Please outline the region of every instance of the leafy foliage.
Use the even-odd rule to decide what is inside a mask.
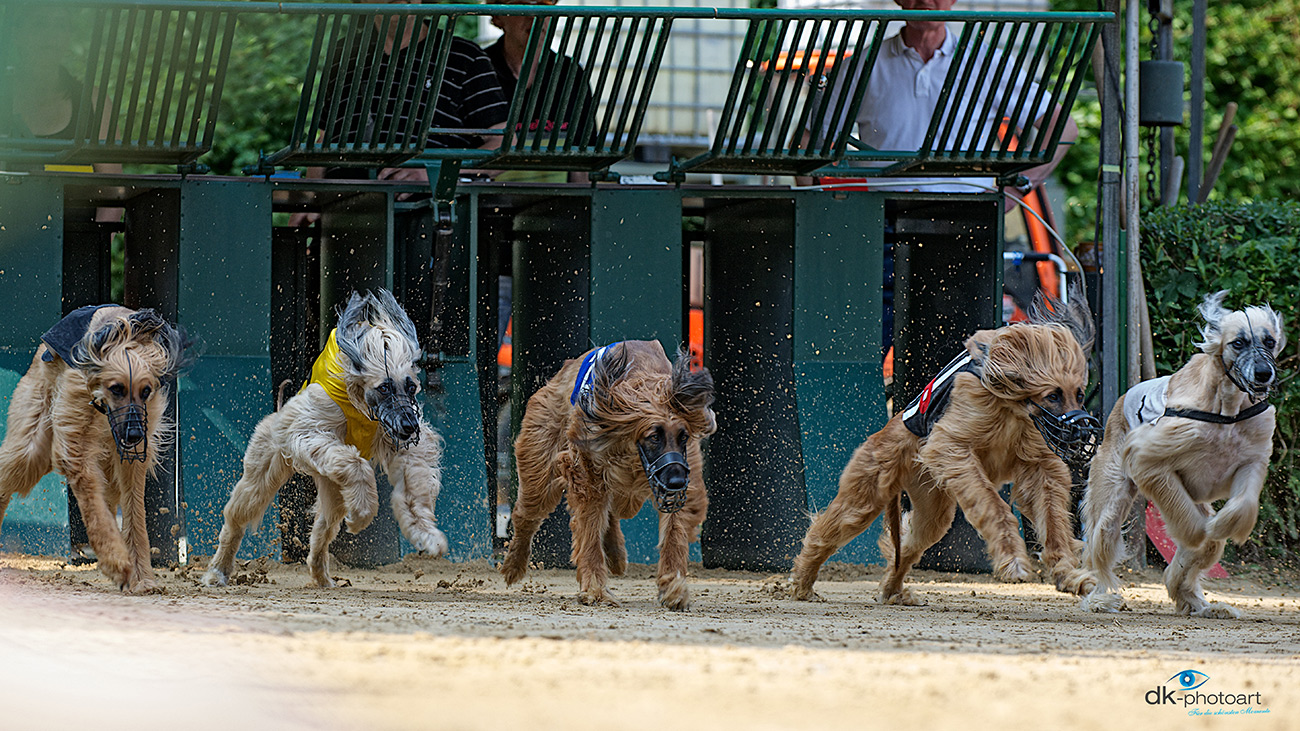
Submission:
[[[1300,90],[1294,79],[1300,78],[1300,0],[1244,0],[1232,3],[1208,4],[1206,65],[1205,164],[1229,101],[1240,105],[1234,123],[1240,128],[1210,200],[1256,200],[1300,197]],[[1057,175],[1067,189],[1067,225],[1074,240],[1092,239],[1096,212],[1096,189],[1099,158],[1100,108],[1094,93],[1084,90],[1072,113],[1081,130],[1079,142],[1058,168]],[[1174,3],[1174,59],[1183,61],[1190,80],[1191,3]],[[1053,10],[1098,10],[1099,0],[1052,0]],[[1188,158],[1189,129],[1186,125],[1175,129],[1176,154]],[[1148,15],[1143,11],[1142,57],[1149,56]],[[1146,131],[1142,139],[1144,188],[1146,171]],[[1190,185],[1183,183],[1184,201]]]
[[[1300,270],[1300,201],[1261,201],[1239,204],[1213,201],[1197,207],[1156,209],[1143,218],[1142,257],[1158,373],[1171,373],[1197,351],[1198,331],[1192,324],[1196,306],[1205,294],[1228,288],[1231,293],[1224,305],[1234,308],[1267,302],[1282,315],[1287,331],[1288,346],[1279,361],[1282,372],[1280,389],[1271,399],[1278,409],[1274,453],[1262,499],[1258,526],[1251,542],[1238,549],[1238,559],[1255,554],[1284,558],[1300,546],[1300,455],[1296,451],[1300,437],[1300,382],[1295,379],[1300,361]]]

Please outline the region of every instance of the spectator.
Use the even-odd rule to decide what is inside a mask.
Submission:
[[[376,15],[368,49],[355,48],[347,59],[343,43],[331,51],[329,81],[321,92],[321,98],[346,100],[361,97],[352,107],[351,119],[337,118],[331,129],[321,130],[321,139],[331,143],[351,143],[359,132],[361,141],[370,141],[375,130],[406,130],[412,117],[419,119],[427,111],[416,102],[421,85],[429,85],[431,70],[413,62],[425,58],[425,44],[430,43],[429,26],[399,15]],[[463,38],[454,37],[432,115],[431,129],[503,129],[509,109],[490,61],[476,44]],[[429,134],[426,146],[433,148],[467,148],[494,149],[501,144],[498,136],[479,136],[467,133]],[[391,78],[405,90],[400,104],[395,104],[379,89],[358,89],[364,80],[387,79],[390,67],[403,71],[410,66],[410,77],[403,79],[397,70]],[[428,181],[424,167],[384,167],[375,176],[382,180]],[[370,177],[367,169],[342,167],[326,169],[309,168],[307,177],[344,178]],[[314,219],[314,215],[296,214],[291,221],[292,226]],[[402,0],[353,0],[371,5]],[[345,129],[353,129],[353,136],[343,139]],[[409,4],[419,4],[421,0],[408,0]],[[382,42],[382,53],[375,54]]]
[[[526,65],[529,79],[524,88],[530,90],[538,86],[538,105],[543,104],[548,90],[554,88],[554,96],[541,118],[534,118],[520,125],[529,132],[549,133],[558,126],[562,138],[568,134],[580,134],[590,125],[585,144],[595,144],[594,131],[595,104],[586,71],[570,57],[544,48],[533,61],[526,63],[525,56],[530,33],[535,19],[528,16],[492,16],[492,24],[504,33],[495,43],[485,49],[496,71],[506,99],[512,98]],[[557,0],[501,0],[501,4],[538,5],[554,5]],[[539,34],[545,31],[551,20],[543,19],[536,25]],[[568,97],[564,99],[564,88],[571,77],[573,85]]]
[[[860,105],[851,121],[856,125],[859,140],[877,150],[918,150],[922,146],[951,65],[957,40],[941,20],[908,19],[900,33],[883,40]],[[992,118],[1003,98],[1010,98],[1006,113],[1010,114],[1027,85],[1026,105],[1032,104],[1038,93],[1035,82],[1022,76],[985,84],[973,84],[977,98],[951,99],[948,104],[959,104],[962,116],[967,109],[983,110],[989,94],[993,96],[988,119],[976,120],[963,139],[956,139],[957,129],[934,145],[940,149],[956,149],[984,143],[990,135],[996,135],[1003,120]],[[996,182],[989,178],[945,178],[935,179],[877,178],[868,183],[871,188],[895,191],[922,190],[929,192],[987,192]],[[1079,133],[1075,122],[1068,118],[1052,161],[1023,172],[1029,183],[1024,192],[1042,184],[1064,156]],[[1038,108],[1023,110],[1021,120],[1010,120],[1023,140],[1029,129],[1050,129],[1063,111],[1044,96]],[[882,350],[887,352],[893,342],[893,250],[891,236],[886,237]],[[950,11],[957,0],[894,0],[904,10]],[[990,68],[996,68],[999,50],[978,49],[977,64],[989,53],[994,54]],[[886,208],[886,234],[894,232],[894,213]],[[826,119],[815,133],[828,134],[833,120]]]

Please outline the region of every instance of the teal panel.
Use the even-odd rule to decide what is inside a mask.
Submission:
[[[425,414],[444,438],[442,487],[436,506],[437,519],[449,542],[448,558],[454,561],[490,558],[493,546],[493,511],[490,507],[482,429],[478,382],[474,365],[469,362],[451,362],[443,366],[440,372],[446,391],[440,399],[443,409],[432,408],[433,404],[426,402]],[[402,552],[409,552],[413,549],[403,538]]]
[[[838,492],[838,476],[858,445],[887,422],[880,353],[882,295],[883,197],[877,194],[852,192],[798,196],[796,200],[794,291],[794,375],[808,511],[823,511]],[[880,528],[877,523],[835,555],[832,559],[864,564],[880,562],[876,541]]]
[[[628,339],[659,339],[670,358],[684,341],[682,328],[683,316],[682,221],[680,193],[675,190],[613,190],[597,189],[592,195],[590,300],[590,343],[599,344]]]
[[[68,527],[68,500],[64,478],[52,472],[46,475],[26,497],[15,496],[11,501],[0,525],[0,550],[40,555],[68,556],[70,541]],[[30,363],[31,354],[21,355],[0,353],[0,441],[4,440],[9,405],[12,392]]]
[[[194,180],[182,186],[182,200],[178,308],[181,324],[203,340],[205,355],[269,355],[272,220],[270,193],[266,186],[251,182]]]
[[[590,343],[601,344],[623,340],[659,340],[671,360],[684,339],[681,194],[675,190],[595,190],[592,195],[590,279]],[[630,562],[653,563],[658,561],[658,515],[648,503],[634,518],[622,522]]]
[[[834,363],[795,361],[794,369],[805,471],[804,480],[807,496],[807,508],[811,513],[824,510],[837,493],[839,475],[857,447],[886,423],[885,400],[879,365],[872,363]],[[832,560],[856,563],[881,563],[876,543],[881,524],[878,519],[865,533],[857,537],[833,556]]]
[[[178,403],[181,498],[190,553],[200,556],[210,555],[215,549],[222,521],[221,509],[242,472],[243,452],[257,422],[274,408],[274,385],[271,381],[269,343],[271,268],[271,212],[269,190],[255,182],[196,179],[184,182],[181,193],[181,229],[179,233],[177,319],[201,344],[202,358],[181,378]],[[257,531],[244,538],[239,556],[279,555],[278,511],[273,503]]]
[[[60,319],[62,290],[63,191],[61,182],[49,178],[0,176],[0,311],[9,315],[21,313],[20,317],[8,316],[0,317],[0,352],[23,354],[29,360],[42,333]],[[27,369],[24,361],[21,372]]]
[[[205,355],[180,379],[178,401],[185,528],[190,554],[209,557],[215,550],[223,520],[222,509],[241,474],[244,451],[258,421],[275,407],[268,394],[272,393],[269,359],[256,356],[227,356]],[[255,531],[243,538],[239,555],[244,559],[267,555],[279,556],[278,510],[274,502]]]

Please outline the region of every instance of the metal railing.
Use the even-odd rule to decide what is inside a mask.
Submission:
[[[716,131],[704,152],[669,166],[663,177],[679,180],[686,171],[782,174],[891,175],[1013,174],[1051,158],[1060,142],[1067,114],[1029,136],[1023,133],[1050,108],[1070,111],[1100,25],[1114,19],[1106,13],[925,13],[926,18],[962,25],[944,87],[919,150],[873,149],[854,136],[854,115],[865,97],[890,24],[921,16],[916,11],[762,10],[735,8],[636,8],[461,5],[375,5],[155,0],[0,0],[0,110],[20,109],[38,69],[32,67],[32,42],[44,44],[41,62],[63,68],[63,81],[77,90],[72,120],[54,135],[17,113],[0,113],[0,159],[8,163],[89,162],[191,163],[210,148],[235,34],[255,32],[237,19],[254,12],[312,25],[295,116],[287,132],[288,145],[264,159],[267,165],[387,166],[451,159],[502,169],[600,170],[633,155],[675,21],[743,23],[747,29],[725,99],[718,99]],[[432,126],[458,20],[474,15],[534,17],[521,77],[535,82],[517,84],[503,128],[444,129]],[[440,143],[439,135],[501,139],[495,151]],[[384,54],[386,32],[412,38],[410,53]],[[998,131],[1019,127],[1020,140]]]

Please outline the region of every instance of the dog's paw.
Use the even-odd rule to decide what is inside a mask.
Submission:
[[[909,589],[905,588],[900,591],[889,595],[880,597],[880,603],[886,605],[913,606],[926,606],[927,602]]]
[[[584,605],[589,606],[595,606],[603,604],[615,607],[619,606],[619,603],[612,593],[604,589],[590,589],[579,592],[577,596],[578,601]]]
[[[412,537],[412,545],[423,554],[434,558],[446,555],[449,547],[448,541],[444,533],[435,526],[425,531]]]
[[[114,582],[119,590],[126,591],[130,588],[133,571],[133,565],[123,552],[106,551],[97,558],[100,570]]]
[[[153,579],[148,579],[132,583],[129,589],[129,593],[136,595],[160,594],[165,593],[165,588],[160,585]]]
[[[670,577],[660,577],[658,581],[659,587],[658,598],[661,605],[672,611],[687,611],[690,606],[690,598],[688,584],[685,576],[681,573],[677,573]]]
[[[1190,612],[1189,616],[1201,618],[1224,619],[1238,619],[1242,616],[1240,610],[1230,605],[1218,602],[1213,602],[1208,604],[1199,610]]]
[[[1012,559],[1004,566],[1000,567],[997,573],[997,577],[1002,581],[1008,583],[1020,583],[1028,581],[1034,576],[1029,562],[1026,558],[1017,557]]]
[[[1086,611],[1097,613],[1115,613],[1127,608],[1124,598],[1121,594],[1095,590],[1083,599],[1080,606]]]
[[[229,577],[217,567],[209,567],[200,578],[200,582],[203,586],[210,587],[223,587],[228,585]]]
[[[348,512],[345,517],[345,525],[348,532],[355,535],[365,529],[373,520],[377,512],[372,510],[368,511]]]
[[[1088,595],[1097,585],[1096,579],[1088,570],[1081,568],[1075,568],[1055,578],[1056,589],[1062,592],[1082,596]]]

